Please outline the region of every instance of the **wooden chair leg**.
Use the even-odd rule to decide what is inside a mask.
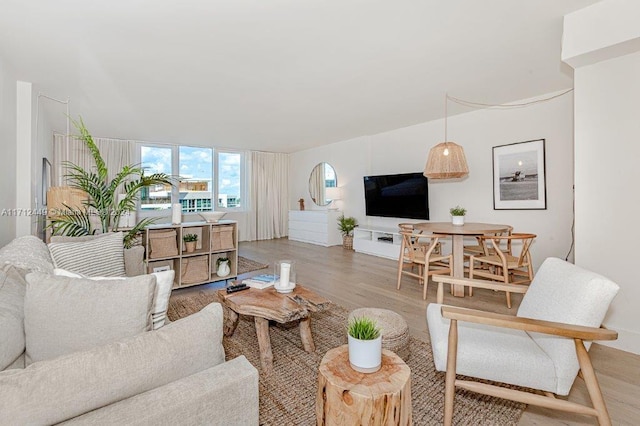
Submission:
[[[403,263],[404,263],[402,259],[399,262],[398,270],[397,283],[397,290],[399,290],[401,286],[401,281],[403,266],[404,266]]]
[[[506,298],[507,306],[510,310],[511,306],[511,296],[510,292],[506,292]]]
[[[457,320],[451,320],[448,339],[447,366],[445,380],[445,394],[444,417],[444,426],[451,426],[453,421],[454,402],[455,392],[456,367],[457,357],[458,332],[457,325]]]
[[[597,419],[601,426],[611,426],[611,420],[604,401],[590,358],[582,340],[578,339],[574,339],[578,359],[581,371],[590,397],[594,408],[595,408],[598,413]]]
[[[470,256],[469,265],[469,279],[473,279],[474,275],[474,267],[475,261],[474,256]],[[473,287],[469,287],[469,296],[472,297],[473,295]]]
[[[424,278],[423,291],[423,300],[426,300],[427,294],[428,283],[429,277],[427,274]]]

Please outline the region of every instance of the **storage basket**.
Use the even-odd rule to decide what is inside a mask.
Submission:
[[[149,258],[158,258],[174,256],[178,255],[178,247],[176,238],[177,234],[175,230],[171,230],[169,231],[162,231],[156,232],[150,231],[149,236],[150,253]]]
[[[208,256],[195,256],[181,259],[181,284],[190,284],[209,281],[209,271]]]
[[[212,246],[212,250],[217,250],[234,249],[234,227],[227,225],[222,225],[220,226],[213,226],[211,233]]]

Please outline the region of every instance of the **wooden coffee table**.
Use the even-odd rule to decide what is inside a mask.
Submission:
[[[262,368],[266,374],[272,373],[273,367],[273,356],[269,332],[269,320],[284,323],[300,320],[299,327],[303,348],[308,352],[316,351],[310,327],[311,313],[325,310],[331,302],[316,293],[301,286],[297,285],[293,292],[286,294],[277,293],[273,287],[261,290],[251,288],[247,290],[228,294],[225,290],[219,290],[218,295],[225,310],[224,335],[229,336],[233,335],[239,320],[239,315],[246,315],[254,317]]]

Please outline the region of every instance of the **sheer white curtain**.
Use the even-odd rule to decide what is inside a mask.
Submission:
[[[288,228],[289,186],[289,155],[280,153],[251,152],[251,169],[250,208],[248,224],[249,231],[247,236],[249,241],[279,238],[287,235]]]
[[[62,186],[66,185],[65,175],[68,170],[61,164],[67,160],[87,170],[95,170],[95,163],[89,150],[82,140],[72,136],[68,138],[68,144],[66,135],[54,134],[54,159],[52,175],[53,186]],[[109,172],[108,175],[109,180],[113,179],[118,172],[126,165],[130,165],[134,163],[135,153],[135,141],[103,138],[93,138],[104,160]]]

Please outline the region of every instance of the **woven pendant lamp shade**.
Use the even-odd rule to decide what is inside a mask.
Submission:
[[[462,147],[454,142],[443,142],[436,145],[430,150],[423,175],[431,179],[444,179],[461,178],[467,176],[469,172],[465,155]]]

